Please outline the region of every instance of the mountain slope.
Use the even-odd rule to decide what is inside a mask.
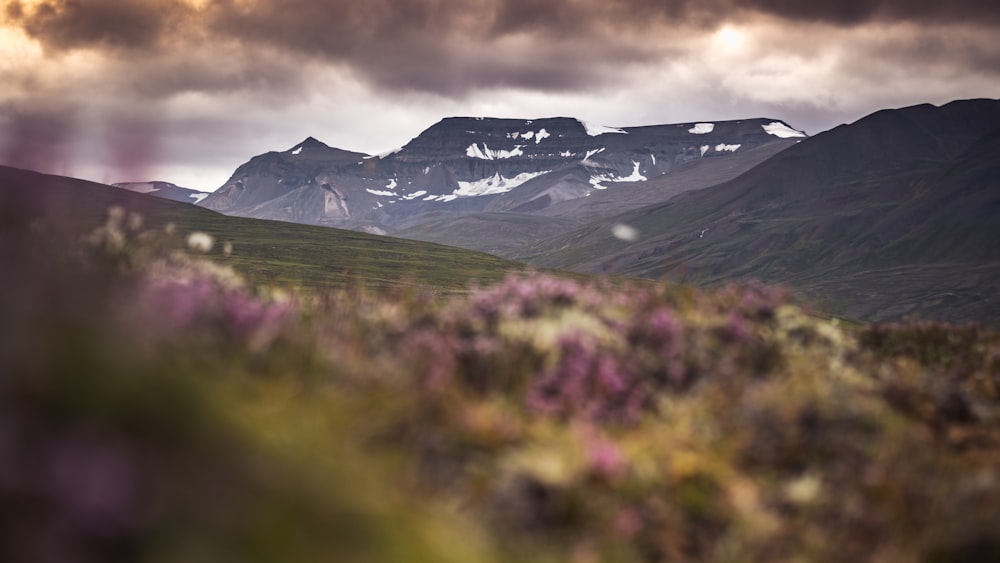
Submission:
[[[231,242],[233,250],[230,256],[224,256],[219,243],[214,246],[213,257],[245,274],[252,283],[280,282],[310,288],[333,287],[357,282],[371,288],[390,287],[413,283],[440,291],[462,291],[469,282],[486,283],[502,279],[508,272],[524,269],[524,265],[488,255],[445,246],[328,228],[226,216],[198,207],[76,179],[48,175],[0,166],[0,229],[3,233],[1,245],[17,245],[41,232],[75,241],[103,223],[111,206],[119,206],[144,218],[144,229],[160,229],[172,222],[181,237],[192,231],[208,232],[218,243]]]
[[[705,163],[696,169],[727,168],[723,163],[731,160],[760,162],[755,149],[766,146],[774,150],[791,146],[806,136],[779,121],[767,119],[618,128],[597,127],[571,118],[534,119],[447,118],[432,126],[399,149],[376,157],[336,149],[310,138],[287,151],[266,153],[239,167],[227,183],[201,203],[205,207],[227,214],[335,226],[379,233],[396,232],[419,224],[426,213],[431,221],[443,214],[461,215],[503,212],[573,216],[572,207],[560,213],[558,205],[671,174],[696,162]]]
[[[139,193],[142,193],[174,201],[196,204],[208,196],[211,192],[203,192],[178,186],[169,182],[155,181],[150,182],[123,182],[111,184],[114,187],[120,188]]]
[[[670,275],[711,284],[746,277],[791,284],[841,314],[870,319],[891,319],[907,313],[959,320],[1000,318],[1000,234],[1000,221],[996,220],[1000,197],[1000,100],[969,100],[938,107],[926,105],[881,112],[803,141],[733,180],[711,188],[682,194],[667,202],[626,213],[544,241],[509,255],[547,266],[573,268],[579,271],[656,277]],[[615,224],[626,224],[640,233],[637,241],[623,241],[610,235]]]
[[[520,187],[515,197],[538,195],[516,207],[502,194],[486,205],[487,211],[476,213],[439,211],[416,215],[396,225],[398,236],[493,253],[503,256],[518,253],[520,249],[540,240],[569,232],[593,222],[652,204],[665,201],[678,194],[713,186],[733,178],[787,148],[786,143],[770,143],[735,153],[723,159],[700,159],[677,166],[675,170],[644,182],[615,185],[613,189],[589,192],[582,197],[559,197],[562,190],[579,189],[579,183],[566,178],[575,174],[586,182],[587,176],[574,169],[565,170],[565,176],[553,182],[541,183],[536,191],[532,181]]]

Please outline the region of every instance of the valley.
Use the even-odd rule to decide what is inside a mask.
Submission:
[[[229,215],[341,228],[475,250],[540,267],[590,274],[676,280],[708,286],[750,279],[789,286],[830,313],[864,321],[890,321],[907,317],[994,323],[1000,316],[1000,245],[995,210],[998,204],[1000,101],[980,99],[879,111],[853,123],[810,137],[779,120],[767,118],[620,128],[595,126],[572,118],[533,119],[445,118],[396,150],[377,156],[333,148],[311,137],[291,149],[263,154],[238,167],[230,180],[198,205]]]

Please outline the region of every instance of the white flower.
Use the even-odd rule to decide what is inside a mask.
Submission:
[[[204,253],[208,253],[212,248],[214,243],[213,239],[209,234],[201,232],[191,232],[187,238],[187,245],[192,251]]]

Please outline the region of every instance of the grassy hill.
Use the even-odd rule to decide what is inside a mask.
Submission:
[[[924,106],[881,112],[803,141],[735,179],[707,189],[685,193],[666,202],[641,208],[535,244],[508,256],[543,266],[593,273],[677,279],[705,286],[749,278],[792,286],[831,313],[871,321],[887,321],[909,316],[958,322],[974,320],[995,325],[1000,315],[1000,231],[996,217],[1000,160],[1000,102],[975,100],[938,107]],[[612,228],[620,222],[640,233],[634,242],[612,237]]]
[[[502,279],[509,271],[523,271],[526,267],[522,264],[486,254],[440,245],[330,228],[226,216],[193,205],[169,201],[80,180],[0,167],[0,204],[9,240],[29,231],[40,220],[50,229],[57,229],[77,239],[104,223],[109,208],[117,206],[143,217],[143,229],[162,229],[171,223],[182,239],[192,232],[205,232],[215,240],[211,254],[219,262],[230,265],[255,284],[279,284],[307,288],[337,287],[358,281],[371,288],[393,287],[411,283],[438,291],[464,290],[471,282],[483,284]],[[227,257],[224,252],[226,242],[233,250]]]
[[[268,292],[240,286],[204,260],[121,264],[100,245],[48,247],[0,246],[0,561],[199,561],[257,563],[336,561],[375,563],[542,563],[592,561],[615,563],[753,563],[763,561],[979,562],[1000,560],[1000,335],[977,328],[935,324],[853,327],[809,316],[773,289],[757,285],[703,291],[669,284],[584,282],[546,276],[511,277],[490,287],[431,298],[412,292]]]
[[[464,563],[595,561],[614,563],[803,561],[954,562],[1000,560],[1000,334],[977,327],[926,323],[856,327],[808,315],[777,290],[757,284],[703,290],[666,283],[581,281],[543,275],[508,277],[497,285],[431,297],[415,291],[330,292],[262,291],[232,282],[233,274],[197,257],[146,260],[117,246],[114,233],[128,233],[128,242],[155,247],[164,237],[145,237],[123,212],[89,244],[65,244],[65,234],[81,236],[115,204],[147,216],[146,230],[174,222],[178,231],[203,231],[236,246],[228,263],[266,277],[333,285],[352,267],[364,283],[399,284],[399,276],[447,290],[462,278],[503,274],[484,255],[337,231],[220,217],[210,212],[60,178],[0,168],[0,561],[200,561],[258,563],[313,561]]]

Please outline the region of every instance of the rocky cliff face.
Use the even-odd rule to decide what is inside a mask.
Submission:
[[[661,178],[696,162],[722,162],[762,146],[790,146],[806,135],[780,121],[768,119],[614,128],[594,126],[573,118],[552,118],[532,120],[455,117],[441,120],[396,151],[374,156],[332,148],[311,137],[288,150],[260,155],[238,168],[230,180],[201,204],[211,209],[229,214],[351,228],[382,233],[393,232],[399,225],[425,213],[472,213],[486,211],[515,211],[519,213],[541,213],[550,206],[628,185],[634,187],[653,178]]]

